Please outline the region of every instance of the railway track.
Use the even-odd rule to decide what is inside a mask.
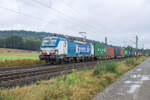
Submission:
[[[1,88],[10,87],[18,85],[23,85],[21,81],[25,81],[24,82],[25,85],[27,80],[27,82],[31,81],[29,82],[40,80],[50,79],[50,78],[60,75],[61,73],[68,74],[66,73],[71,73],[73,68],[78,70],[82,69],[86,67],[90,68],[94,67],[94,66],[96,63],[96,61],[94,61],[92,62],[81,63],[69,64],[50,66],[40,67],[38,68],[24,69],[4,71],[3,74],[1,71],[0,76],[0,86]]]
[[[82,69],[86,67],[91,68],[95,67],[93,66],[98,62],[96,61],[90,61],[88,62],[76,63],[70,64],[54,65],[39,65],[35,67],[35,66],[26,67],[18,68],[20,67],[10,68],[6,68],[0,69],[0,88],[6,88],[16,86],[18,85],[21,86],[25,84],[29,84],[36,81],[41,80],[46,80],[59,75],[62,73],[65,74],[71,73],[73,68],[78,70]],[[122,61],[122,59],[115,59],[111,60],[103,60],[103,62],[114,61],[114,60],[117,61]]]
[[[41,64],[37,65],[27,66],[22,66],[10,67],[4,68],[0,68],[0,74],[7,71],[18,70],[23,70],[35,68],[45,67],[50,66],[48,67],[53,66],[51,67],[56,66],[60,65],[58,64],[50,64],[52,65],[48,64]],[[121,59],[112,59],[106,60],[108,59],[100,60],[104,62],[107,61],[105,62],[110,61],[119,61],[127,58],[123,58]],[[68,63],[64,64],[62,65],[68,65]],[[86,63],[86,62],[85,61],[85,63]]]

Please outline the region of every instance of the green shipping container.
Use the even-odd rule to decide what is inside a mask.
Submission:
[[[107,56],[107,46],[103,44],[96,44],[98,43],[94,44],[94,55],[97,56]]]
[[[129,51],[128,50],[124,50],[124,54],[125,56],[129,56]]]

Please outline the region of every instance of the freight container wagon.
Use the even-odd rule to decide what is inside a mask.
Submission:
[[[136,51],[137,56],[139,56],[139,51]]]
[[[114,48],[112,47],[107,47],[107,57],[110,58],[114,58],[115,54],[114,53]]]
[[[121,56],[120,53],[121,53],[120,48],[116,47],[115,50],[115,58],[119,58]]]
[[[129,56],[129,50],[125,49],[124,52],[124,56],[127,57]]]
[[[120,49],[120,56],[123,57],[124,57],[124,49]]]
[[[132,50],[129,50],[129,55],[131,58],[132,54]]]
[[[140,50],[138,50],[137,56],[142,56],[142,51]]]
[[[138,56],[138,50],[136,50],[136,56]]]
[[[107,46],[103,44],[95,43],[94,46],[94,56],[97,57],[102,58],[102,59],[107,57]]]
[[[135,56],[137,56],[137,49],[135,49]]]
[[[136,50],[134,48],[132,51],[132,56],[136,56]]]
[[[135,56],[137,56],[137,50],[135,50]]]

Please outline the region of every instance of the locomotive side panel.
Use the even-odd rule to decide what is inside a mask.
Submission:
[[[73,42],[68,41],[68,55],[76,55],[76,44]]]
[[[58,45],[58,47],[56,47],[56,54],[59,55],[67,55],[67,45],[66,41],[60,41]]]
[[[80,55],[91,55],[91,49],[92,49],[90,45],[88,44],[84,44],[78,43],[77,46],[77,54]]]

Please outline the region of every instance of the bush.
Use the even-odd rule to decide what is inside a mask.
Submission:
[[[133,58],[125,60],[125,64],[128,66],[133,65],[135,64],[136,60],[135,58]]]
[[[59,76],[50,80],[51,81],[40,81],[30,86],[21,87],[17,87],[12,89],[0,90],[0,100],[89,100],[99,92],[101,91],[111,83],[115,81],[115,80],[119,75],[115,73],[125,72],[131,69],[133,67],[129,66],[126,66],[123,60],[122,62],[121,62],[111,62],[105,63],[99,62],[94,69],[87,71],[88,70],[84,71],[76,72],[74,69],[72,74]],[[139,61],[140,63],[146,58],[141,58],[136,61],[136,62]],[[100,74],[96,76],[93,75],[93,74],[94,72]]]
[[[6,97],[4,94],[0,93],[0,100],[14,100],[12,99],[17,97],[16,96],[15,94],[8,94]],[[20,98],[19,100],[21,100]],[[18,98],[19,98],[19,97],[18,96]],[[18,100],[18,99],[17,98],[17,100]]]
[[[94,69],[93,73],[96,75],[100,74],[102,72],[112,72],[118,74],[122,73],[120,72],[119,72],[118,68],[117,70],[118,64],[115,62],[109,62],[107,63],[99,62]]]
[[[0,61],[0,67],[7,67],[20,66],[27,66],[32,65],[43,64],[46,62],[38,60],[26,59],[22,59],[20,60],[8,60]]]
[[[68,75],[67,74],[66,81],[69,85],[72,85],[79,81],[79,80],[76,74],[75,70],[73,70],[72,74]]]
[[[4,98],[2,94],[0,92],[0,100],[4,100]]]

